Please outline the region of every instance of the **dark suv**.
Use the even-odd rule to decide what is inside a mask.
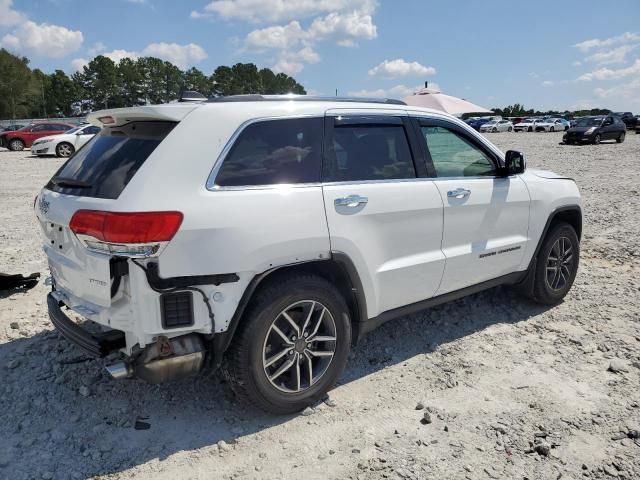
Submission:
[[[632,112],[616,112],[611,114],[621,119],[625,124],[627,129],[634,130],[637,124],[637,117],[634,116]]]
[[[618,117],[613,115],[605,116],[593,116],[583,117],[575,121],[570,129],[566,131],[563,137],[563,143],[568,144],[578,143],[576,144],[587,143],[598,144],[603,140],[616,140],[617,143],[621,143],[625,140],[626,127],[622,120]]]

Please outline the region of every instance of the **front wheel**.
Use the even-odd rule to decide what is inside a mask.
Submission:
[[[492,132],[493,133],[497,133],[498,131],[496,127],[493,127]]]
[[[13,151],[22,151],[25,147],[25,145],[23,141],[19,139],[15,139],[10,141],[9,145],[9,149]]]
[[[508,132],[512,132],[513,130],[513,128],[512,127],[508,127]]]
[[[600,144],[601,140],[601,138],[600,134],[598,134],[594,137],[593,142],[593,144],[598,145],[596,144]]]
[[[319,401],[334,384],[345,366],[351,342],[351,328],[348,309],[339,291],[330,283],[320,277],[305,275],[295,275],[278,282],[274,282],[260,290],[250,304],[223,363],[222,372],[236,394],[242,399],[264,410],[279,414],[284,414],[296,412]]]
[[[71,144],[64,142],[63,142],[56,146],[56,156],[61,157],[68,157],[73,154],[75,150],[73,146]]]
[[[574,282],[579,263],[580,245],[577,235],[573,227],[567,223],[561,222],[551,227],[549,232],[545,238],[538,254],[535,266],[535,272],[532,295],[534,300],[540,303],[550,305],[557,304],[566,296]]]
[[[555,130],[553,126],[551,127],[550,128],[550,132],[554,132]]]
[[[625,136],[625,132],[621,132],[621,133],[617,139],[616,140],[617,143],[621,143],[624,142]]]
[[[531,127],[529,127],[528,130],[528,132],[533,132],[533,128]]]

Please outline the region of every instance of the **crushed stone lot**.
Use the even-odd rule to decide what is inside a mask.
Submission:
[[[550,309],[529,303],[507,288],[497,288],[383,325],[354,348],[339,384],[323,403],[294,416],[271,416],[239,405],[218,377],[197,377],[155,387],[138,380],[116,381],[109,378],[101,361],[89,358],[55,332],[46,313],[46,263],[32,209],[34,195],[63,162],[56,158],[32,158],[28,152],[0,151],[0,273],[43,273],[37,287],[25,292],[0,292],[0,479],[215,479],[219,478],[392,479],[640,479],[640,206],[639,197],[640,135],[629,134],[623,144],[560,146],[560,133],[503,133],[486,135],[504,151],[511,148],[525,152],[529,167],[547,169],[575,178],[583,194],[585,218],[580,267],[574,287],[563,303]]]

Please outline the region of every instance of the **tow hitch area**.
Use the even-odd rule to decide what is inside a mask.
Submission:
[[[119,362],[106,367],[109,374],[115,379],[137,377],[154,384],[172,381],[199,372],[203,366],[205,355],[205,348],[201,337],[195,333],[169,339],[163,336],[159,338],[157,342],[145,348],[139,356],[132,362]]]

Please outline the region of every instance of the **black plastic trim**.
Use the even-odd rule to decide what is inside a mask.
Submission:
[[[582,225],[582,211],[580,206],[574,204],[560,207],[552,211],[549,216],[546,222],[543,230],[541,235],[540,235],[536,249],[532,257],[529,266],[530,270],[535,263],[538,254],[542,246],[542,244],[547,234],[551,224],[557,215],[560,213],[568,211],[575,211],[579,213],[581,221],[580,228],[580,232],[576,232],[580,241],[581,237]]]
[[[117,330],[111,330],[99,335],[95,335],[87,331],[67,317],[60,307],[60,304],[50,292],[47,297],[47,303],[49,315],[51,321],[59,332],[68,340],[76,345],[87,353],[99,357],[103,357],[107,355],[111,352],[125,347],[126,345],[124,332]]]
[[[352,292],[354,296],[357,309],[357,316],[353,320],[353,322],[362,322],[367,320],[367,311],[366,300],[361,280],[356,267],[350,257],[345,253],[338,251],[331,251],[332,259],[338,263],[341,266],[348,277],[352,286]]]
[[[148,283],[153,288],[159,290],[164,290],[168,289],[189,287],[197,285],[219,285],[225,283],[233,283],[239,281],[238,275],[234,273],[226,274],[201,275],[163,278],[159,275],[157,262],[149,262],[146,267],[145,271]]]
[[[170,329],[181,328],[194,325],[193,295],[191,291],[181,291],[175,292],[162,293],[159,298],[161,314],[161,321],[163,329]],[[169,325],[166,318],[166,310],[167,306],[165,302],[168,298],[175,297],[178,296],[185,296],[189,300],[188,313],[189,323],[184,323]]]
[[[424,300],[408,305],[383,312],[378,316],[356,324],[357,331],[356,336],[358,341],[367,333],[375,329],[381,325],[391,320],[414,313],[477,293],[484,290],[505,284],[512,284],[519,283],[526,276],[527,272],[523,271],[521,272],[515,272],[458,290]]]
[[[307,95],[273,95],[248,94],[244,95],[234,95],[208,98],[209,103],[249,102],[262,101],[291,101],[302,102],[306,101],[317,102],[358,103],[364,103],[396,105],[407,105],[404,101],[388,98],[346,97],[315,96]]]

